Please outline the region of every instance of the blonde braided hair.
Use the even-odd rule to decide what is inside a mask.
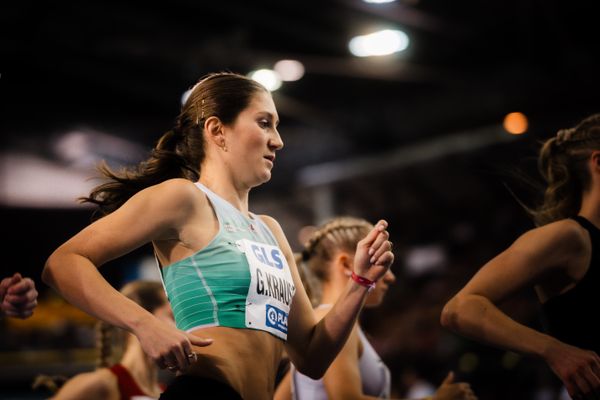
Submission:
[[[318,303],[320,299],[320,284],[328,279],[329,275],[329,264],[339,250],[347,251],[353,255],[359,241],[373,229],[373,225],[367,221],[363,219],[352,217],[337,217],[324,224],[312,234],[306,243],[300,257],[297,258],[299,269],[304,272],[300,275],[305,275],[303,281],[309,295],[314,303]]]
[[[95,326],[96,332],[96,347],[98,350],[98,358],[96,362],[96,368],[104,368],[109,367],[114,364],[113,357],[113,342],[116,338],[117,331],[113,326],[102,321],[98,321]]]

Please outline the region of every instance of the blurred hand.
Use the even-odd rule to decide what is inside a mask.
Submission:
[[[571,397],[576,400],[583,399],[600,399],[600,358],[594,351],[584,350],[555,340],[544,358],[549,366],[562,381]]]
[[[451,371],[444,380],[432,397],[433,397],[433,400],[476,400],[477,398],[471,389],[469,383],[458,382],[454,383],[454,375],[452,371]]]
[[[388,225],[385,220],[380,220],[369,234],[364,238],[358,242],[354,259],[354,270],[357,275],[364,277],[372,281],[376,281],[383,277],[389,269],[394,260],[394,256],[392,252],[392,243],[388,240],[389,236],[387,229]]]
[[[5,278],[0,283],[0,315],[2,315],[24,319],[29,317],[33,314],[33,310],[36,306],[38,293],[33,282],[30,278],[23,278],[20,273],[16,273],[11,277]]]
[[[195,335],[187,333],[178,329],[171,323],[153,317],[139,327],[134,333],[140,342],[145,353],[162,369],[166,368],[173,372],[182,371],[195,362],[197,356],[191,345],[203,347],[211,344],[214,340],[199,337]]]

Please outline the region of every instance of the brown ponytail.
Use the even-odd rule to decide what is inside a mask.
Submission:
[[[237,117],[250,103],[255,92],[267,90],[255,81],[235,73],[215,73],[204,77],[195,85],[175,122],[175,126],[160,138],[148,159],[132,168],[124,168],[118,171],[113,171],[105,163],[99,164],[99,171],[109,181],[94,188],[88,197],[80,198],[80,202],[96,204],[101,217],[116,210],[132,196],[143,189],[173,178],[182,178],[196,182],[200,176],[200,167],[205,156],[203,132],[203,126],[206,119],[215,115],[225,124],[233,123]]]
[[[542,147],[538,160],[538,168],[547,185],[545,190],[542,204],[536,210],[530,210],[535,222],[539,226],[577,215],[581,206],[582,192],[588,189],[590,184],[590,176],[587,167],[588,158],[593,150],[600,150],[600,114],[595,114],[585,119],[573,128],[560,130],[555,137],[548,139]]]

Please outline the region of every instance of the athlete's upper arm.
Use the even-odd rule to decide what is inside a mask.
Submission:
[[[64,244],[57,250],[79,254],[89,259],[97,266],[127,253],[153,240],[176,238],[180,227],[193,209],[204,196],[199,196],[199,191],[192,182],[182,179],[172,179],[138,192],[117,210],[88,226]]]
[[[279,224],[272,217],[261,215],[262,219],[271,230],[286,258],[296,289],[290,310],[288,321],[287,350],[292,360],[295,360],[295,355],[305,350],[306,340],[312,330],[315,326],[317,322],[312,306],[300,278],[291,248]]]
[[[79,374],[68,381],[56,394],[52,399],[55,400],[77,400],[81,399],[98,400],[105,400],[118,399],[118,384],[115,376],[108,369],[103,369],[92,372]]]
[[[359,399],[363,397],[362,388],[362,384],[359,367],[359,357],[358,350],[360,341],[357,329],[355,325],[350,336],[344,346],[323,377],[323,382],[329,399],[334,400],[338,399],[343,400]]]
[[[535,285],[548,273],[561,268],[566,268],[580,257],[587,244],[584,232],[574,220],[563,220],[527,232],[520,237],[506,250],[484,265],[458,294],[458,296],[468,294],[482,295],[494,303],[500,302],[522,288]]]

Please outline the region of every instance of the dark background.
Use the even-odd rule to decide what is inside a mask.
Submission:
[[[559,383],[544,364],[462,339],[438,327],[441,307],[481,265],[511,243],[520,234],[534,225],[506,187],[529,205],[540,199],[519,177],[520,171],[536,179],[535,158],[540,141],[600,110],[597,7],[593,1],[494,0],[489,2],[410,0],[381,5],[352,1],[263,1],[175,2],[153,4],[146,2],[22,2],[4,5],[0,13],[0,216],[2,220],[2,278],[17,270],[36,280],[42,305],[59,304],[58,308],[41,308],[30,321],[1,321],[0,387],[7,398],[38,398],[27,388],[37,372],[70,374],[92,368],[92,320],[68,308],[39,279],[47,255],[90,221],[91,209],[77,205],[75,198],[88,192],[95,162],[105,158],[113,166],[137,163],[176,118],[182,93],[208,72],[227,70],[245,74],[257,68],[269,68],[280,59],[297,59],[305,65],[306,75],[298,82],[287,82],[273,95],[281,117],[280,131],[286,146],[279,155],[272,180],[251,194],[252,209],[278,218],[296,251],[300,249],[299,228],[338,214],[349,214],[373,220],[388,219],[397,251],[398,282],[381,309],[365,312],[363,324],[392,371],[397,395],[406,393],[412,372],[437,385],[451,368],[472,384],[481,399],[553,399]],[[359,59],[348,53],[349,38],[380,28],[403,28],[412,40],[406,52],[372,59]],[[149,248],[144,248],[103,268],[104,275],[116,286],[147,271]],[[504,306],[515,318],[539,328],[535,298],[528,291]],[[530,119],[526,134],[512,137],[501,131],[505,114],[520,110]],[[83,140],[87,154],[69,154]],[[20,194],[37,188],[34,202]],[[329,179],[318,184],[314,176]],[[489,138],[479,146],[478,138]]]

